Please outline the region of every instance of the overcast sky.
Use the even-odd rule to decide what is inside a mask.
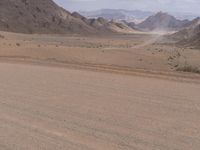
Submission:
[[[67,9],[71,11],[75,11],[84,10],[84,11],[89,10],[95,10],[105,8],[113,8],[118,9],[116,8],[133,10],[135,9],[153,11],[158,11],[177,12],[188,12],[196,14],[200,14],[200,0],[55,0],[58,4]]]

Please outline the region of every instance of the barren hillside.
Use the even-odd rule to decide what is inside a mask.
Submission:
[[[1,0],[0,3],[0,30],[17,32],[30,33],[88,33],[95,32],[95,30],[91,27],[86,24],[81,20],[73,17],[70,13],[57,5],[51,0]]]
[[[108,20],[103,18],[103,17],[88,19],[85,17],[84,17],[78,13],[77,12],[73,12],[75,13],[72,13],[72,17],[73,16],[78,19],[80,19],[88,25],[92,27],[98,31],[98,32],[103,33],[133,33],[135,30],[124,23],[119,22],[111,21]]]
[[[189,21],[187,20],[179,20],[175,18],[175,17],[168,14],[166,13],[160,12],[156,14],[147,18],[146,20],[139,24],[138,25],[139,28],[142,29],[149,31],[154,30],[164,30],[166,31],[177,30],[184,27]]]
[[[200,48],[200,25],[196,25],[196,26],[193,25],[192,27],[188,28],[186,28],[169,36],[169,38],[174,39],[179,45],[192,47],[199,48]]]
[[[114,23],[116,22],[107,21],[103,18],[93,19],[88,19],[77,13],[71,13],[60,7],[51,0],[42,0],[44,1],[38,0],[0,0],[0,30],[3,31],[15,32],[26,33],[71,33],[75,34],[102,33],[100,32],[107,33],[113,33],[120,32],[126,33],[133,32],[131,28],[130,28],[124,24]]]

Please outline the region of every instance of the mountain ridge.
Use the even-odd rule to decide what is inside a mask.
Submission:
[[[137,23],[145,19],[151,15],[153,15],[153,12],[148,11],[132,10],[116,9],[100,9],[102,10],[90,11],[80,11],[79,13],[86,17],[91,18],[95,18],[102,17],[108,20],[116,20],[118,21],[125,20],[129,22],[135,22]]]
[[[67,34],[65,33],[74,34],[97,34],[105,30],[104,32],[119,32],[117,31],[124,32],[132,32],[127,30],[133,30],[125,26],[118,26],[113,23],[109,22],[110,23],[104,22],[104,29],[99,30],[96,26],[91,25],[91,19],[88,19],[76,12],[72,13],[59,6],[52,0],[0,0],[0,30],[5,31],[13,32],[28,33],[52,33]],[[95,22],[101,22],[103,18],[95,19]]]
[[[187,20],[181,20],[177,19],[173,16],[167,13],[161,12],[159,12],[149,17],[145,20],[136,26],[140,29],[142,29],[146,31],[161,30],[171,31],[176,30],[180,30],[178,29],[183,28],[191,21]]]
[[[67,11],[64,9],[58,6],[54,1],[50,0],[42,0],[44,1],[36,0],[1,0],[0,3],[0,30],[16,32],[29,33],[38,33],[36,32],[43,33],[77,33],[81,32],[90,33],[95,33],[95,30],[94,30],[89,26],[82,21],[75,18]]]

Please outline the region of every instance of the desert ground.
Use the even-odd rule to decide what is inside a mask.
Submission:
[[[0,55],[1,59],[13,59],[34,60],[38,60],[47,62],[68,63],[79,64],[83,65],[83,64],[107,66],[135,69],[155,70],[160,71],[176,71],[177,68],[182,67],[186,65],[195,67],[200,68],[200,50],[191,48],[185,48],[178,46],[173,43],[162,43],[164,42],[155,43],[155,41],[160,41],[162,38],[162,34],[142,34],[140,33],[128,35],[115,35],[99,36],[57,35],[39,35],[35,34],[33,35],[19,34],[0,32],[3,38],[0,38]]]
[[[51,150],[65,149],[84,150],[89,150],[93,149],[100,150],[134,150],[186,150],[190,149],[195,150],[199,150],[200,144],[200,121],[199,117],[200,107],[200,103],[199,99],[200,95],[200,83],[190,80],[175,81],[170,78],[166,79],[161,79],[154,77],[134,76],[104,72],[99,72],[81,69],[35,65],[28,64],[0,63],[0,84],[0,95],[1,99],[0,104],[0,149],[7,150],[42,150],[46,149]]]
[[[200,144],[200,75],[195,73],[177,72],[177,68],[186,65],[200,67],[200,50],[191,48],[184,48],[172,43],[161,43],[162,35],[158,34],[110,35],[106,36],[50,35],[31,35],[0,32],[0,130],[0,149],[5,150],[64,150],[68,149],[73,150],[189,150],[199,150]]]

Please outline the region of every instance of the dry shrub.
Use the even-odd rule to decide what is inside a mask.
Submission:
[[[187,72],[196,73],[200,74],[200,71],[198,67],[190,66],[183,66],[185,67],[181,67],[177,68],[177,71]]]

